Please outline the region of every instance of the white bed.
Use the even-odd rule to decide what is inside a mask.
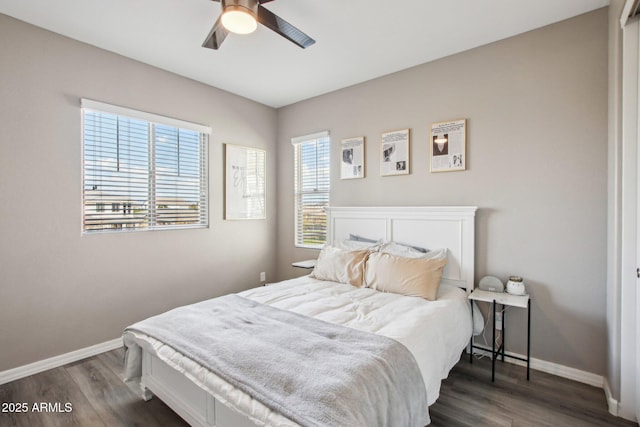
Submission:
[[[416,360],[426,387],[429,406],[438,398],[441,381],[458,360],[471,335],[471,317],[466,294],[473,288],[474,256],[474,223],[475,207],[416,207],[412,208],[332,208],[329,212],[329,242],[338,242],[354,234],[374,239],[384,239],[432,249],[448,248],[448,261],[436,302],[337,283],[317,280],[307,276],[245,291],[239,294],[254,301],[345,326],[394,338],[408,348]],[[142,363],[141,393],[146,400],[155,394],[192,425],[231,427],[262,425],[297,425],[260,403],[170,347],[152,338],[139,333],[128,332],[123,336],[132,358],[139,349]]]

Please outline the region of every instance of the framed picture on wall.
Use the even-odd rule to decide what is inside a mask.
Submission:
[[[435,172],[458,171],[466,169],[466,119],[460,119],[451,121],[435,123],[431,125],[430,156],[430,171]]]
[[[358,137],[343,139],[341,143],[341,179],[351,179],[364,178],[365,171],[364,160],[365,153],[364,136]]]
[[[266,163],[266,154],[264,150],[229,144],[225,144],[225,220],[254,219],[266,219],[266,185],[265,181]]]
[[[410,139],[409,128],[400,130],[382,133],[381,137],[380,152],[380,170],[381,176],[389,176],[409,174],[410,156]]]

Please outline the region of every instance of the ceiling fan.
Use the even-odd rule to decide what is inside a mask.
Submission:
[[[274,0],[212,0],[222,3],[222,13],[214,25],[203,45],[205,47],[217,50],[230,32],[238,34],[248,34],[256,30],[258,22],[294,43],[302,48],[307,48],[316,42],[310,37],[286,21],[262,6],[262,4],[267,3]]]

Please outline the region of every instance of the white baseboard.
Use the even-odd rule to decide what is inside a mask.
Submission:
[[[536,370],[565,378],[587,384],[595,387],[602,388],[604,387],[604,378],[605,377],[588,372],[535,358],[530,358],[530,368]],[[505,358],[505,361],[517,365],[526,367],[526,361],[516,360],[518,359]],[[474,354],[478,354],[486,356],[490,356],[490,351],[485,351],[477,349],[474,349]],[[526,355],[516,353],[508,351],[504,354],[526,359]]]
[[[117,338],[112,340],[81,349],[57,356],[46,359],[26,365],[0,372],[0,385],[23,378],[51,369],[105,352],[119,348],[123,346],[122,338]]]
[[[607,401],[609,413],[617,417],[620,416],[619,406],[619,402],[613,398],[610,386],[608,382],[607,378],[604,378],[604,383],[603,387]]]

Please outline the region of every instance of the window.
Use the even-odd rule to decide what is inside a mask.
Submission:
[[[82,104],[83,132],[83,231],[88,232],[208,227],[208,142],[210,129],[204,126],[83,99]]]
[[[295,138],[291,141],[294,145],[295,169],[295,244],[299,247],[318,248],[326,242],[327,224],[327,217],[324,208],[329,205],[330,185],[330,141],[328,131],[316,134]]]

